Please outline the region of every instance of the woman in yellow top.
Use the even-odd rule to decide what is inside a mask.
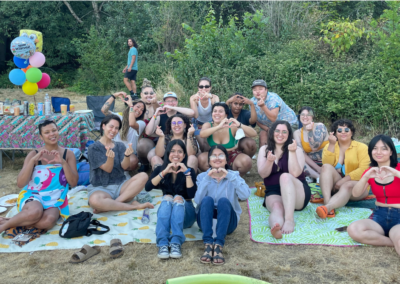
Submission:
[[[320,218],[335,217],[335,213],[334,209],[339,208],[347,204],[348,200],[361,200],[369,194],[367,190],[360,196],[356,197],[352,195],[352,189],[360,179],[365,170],[369,168],[370,160],[368,153],[368,146],[363,143],[352,140],[356,129],[350,120],[341,119],[334,122],[331,128],[332,131],[329,136],[329,144],[324,147],[322,159],[323,164],[320,176],[320,185],[324,200],[324,206],[319,206],[316,211]]]
[[[294,134],[294,138],[298,146],[299,146],[304,150],[305,154],[305,175],[316,179],[320,177],[321,168],[322,162],[322,155],[323,149],[328,143],[328,133],[327,129],[323,123],[313,123],[314,114],[314,110],[310,107],[306,106],[301,108],[299,112],[300,120],[303,126],[302,128],[295,131]]]

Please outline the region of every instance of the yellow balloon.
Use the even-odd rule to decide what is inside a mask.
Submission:
[[[26,81],[22,86],[22,88],[23,92],[27,95],[35,95],[38,91],[38,87],[37,83],[32,83],[28,81]]]

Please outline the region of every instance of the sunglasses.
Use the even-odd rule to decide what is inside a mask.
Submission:
[[[227,159],[226,158],[225,154],[219,154],[218,156],[214,155],[212,155],[210,156],[210,160],[214,160],[218,158],[218,159],[223,160]]]
[[[337,131],[338,133],[342,133],[343,132],[342,128],[338,128]],[[351,130],[349,128],[345,128],[344,131],[345,132],[347,133]]]
[[[55,122],[54,119],[48,118],[50,119],[43,119],[39,121],[39,125],[41,125],[47,122]]]
[[[179,125],[183,124],[183,121],[180,121],[176,122],[174,121],[170,123],[173,125]]]
[[[210,88],[210,85],[199,85],[198,88],[201,89],[206,88]]]
[[[279,134],[280,134],[280,133],[284,135],[288,134],[288,131],[285,130],[281,131],[277,129],[274,131],[274,133]]]
[[[142,94],[147,95],[154,95],[154,92],[145,92]]]

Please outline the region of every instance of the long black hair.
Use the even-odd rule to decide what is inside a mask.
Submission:
[[[211,147],[208,153],[208,163],[210,167],[210,157],[215,149],[219,149],[220,150],[225,154],[226,160],[225,169],[229,170],[230,168],[229,163],[228,165],[228,160],[229,156],[227,151],[225,147],[219,144],[218,144]]]
[[[184,138],[186,138],[187,133],[190,127],[190,121],[188,117],[187,116],[180,113],[178,113],[174,115],[168,118],[168,119],[166,122],[165,134],[169,135],[173,135],[172,130],[171,132],[172,126],[171,128],[172,120],[173,118],[177,117],[181,118],[186,125],[186,129],[184,129]]]
[[[119,116],[112,114],[111,115],[107,115],[102,121],[100,127],[100,134],[103,135],[103,125],[107,125],[111,120],[115,120],[119,122],[119,126],[118,130],[120,130],[122,126],[122,122]]]
[[[274,122],[269,130],[268,135],[267,146],[265,154],[265,157],[267,157],[269,151],[272,151],[273,155],[276,147],[274,138],[274,134],[276,129],[278,125],[282,124],[287,126],[288,132],[288,138],[286,142],[284,144],[282,148],[282,154],[283,154],[288,151],[288,148],[289,144],[293,143],[293,131],[290,125],[287,121],[279,120],[278,120]]]
[[[130,48],[128,42],[130,39],[132,41],[133,45],[137,50],[138,48],[138,46],[136,42],[133,38],[128,38],[127,40],[127,44],[128,48]]]
[[[368,146],[368,152],[370,159],[371,163],[370,164],[371,167],[378,167],[378,163],[373,159],[372,152],[374,148],[379,141],[382,141],[392,152],[392,154],[390,158],[390,167],[395,168],[397,167],[398,162],[397,158],[397,154],[394,143],[393,142],[389,136],[383,135],[382,134],[374,137],[370,142]]]
[[[169,156],[173,146],[178,145],[182,148],[183,151],[185,156],[181,163],[183,163],[187,168],[187,161],[188,157],[185,145],[184,144],[181,139],[176,139],[171,141],[167,144],[164,156],[163,163],[160,167],[162,167],[161,168],[160,172],[164,170],[171,162],[169,159]],[[164,178],[165,183],[167,184],[171,184],[172,182],[172,174],[166,174]]]

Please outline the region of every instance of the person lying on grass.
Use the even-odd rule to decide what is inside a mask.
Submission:
[[[230,170],[227,160],[229,155],[227,151],[222,145],[213,145],[208,152],[208,162],[210,167],[207,171],[200,174],[197,179],[198,190],[194,199],[197,205],[196,209],[197,213],[197,222],[203,233],[203,241],[205,245],[205,250],[199,261],[203,263],[212,263],[216,265],[221,265],[226,262],[222,254],[222,249],[225,243],[225,236],[234,232],[237,227],[242,212],[238,199],[245,200],[250,196],[250,190],[244,179],[240,177],[239,172]],[[213,219],[217,219],[216,232],[216,239],[213,238]]]
[[[109,211],[119,211],[140,209],[147,208],[155,208],[151,203],[140,204],[137,200],[130,203],[125,203],[130,201],[143,189],[148,177],[146,173],[139,173],[128,179],[124,173],[130,166],[130,157],[134,151],[131,143],[127,149],[124,144],[125,143],[113,141],[114,138],[118,133],[122,123],[119,116],[111,114],[105,117],[101,123],[100,128],[102,138],[88,147],[88,156],[90,167],[90,184],[87,188],[89,201],[89,205],[93,208],[93,213],[97,213]]]
[[[186,238],[183,232],[183,228],[190,228],[194,223],[196,219],[196,215],[192,199],[195,195],[197,188],[196,181],[196,174],[195,170],[187,167],[187,153],[185,144],[179,139],[169,142],[165,151],[163,164],[155,169],[145,187],[147,192],[155,188],[161,189],[163,193],[163,198],[157,213],[156,240],[158,251],[158,256],[160,259],[177,258],[182,258],[181,247]]]
[[[29,153],[25,159],[22,169],[17,178],[17,186],[24,189],[20,193],[17,200],[17,209],[19,213],[11,218],[4,218],[0,217],[0,233],[9,228],[20,226],[30,226],[40,229],[50,230],[54,226],[61,215],[65,220],[69,215],[69,211],[67,195],[69,186],[73,187],[77,185],[78,180],[78,176],[75,157],[72,151],[63,148],[58,145],[59,134],[57,126],[54,120],[50,119],[46,119],[39,122],[38,126],[40,137],[44,141],[44,146]]]
[[[267,145],[260,147],[257,163],[258,172],[263,179],[266,187],[264,205],[270,213],[269,220],[269,224],[271,228],[271,234],[278,239],[282,238],[282,234],[290,234],[295,230],[294,211],[302,211],[307,205],[311,196],[311,191],[305,179],[305,175],[303,171],[305,162],[303,151],[297,144],[293,137],[293,131],[290,125],[287,121],[276,121],[272,125],[268,134]]]
[[[365,171],[362,177],[353,188],[352,192],[353,196],[360,196],[369,191],[369,186],[371,186],[372,193],[376,196],[376,207],[374,210],[372,219],[367,219],[355,221],[348,227],[347,231],[350,237],[356,241],[365,244],[380,246],[390,246],[395,248],[396,252],[400,255],[400,163],[398,163],[396,150],[392,140],[389,136],[379,135],[373,138],[369,144],[368,149],[368,153],[371,161],[370,168]]]
[[[368,191],[363,192],[363,194],[356,197],[352,195],[352,189],[361,178],[364,171],[369,167],[370,161],[368,154],[368,147],[363,143],[352,140],[355,133],[355,128],[352,122],[346,119],[341,119],[336,121],[332,125],[331,132],[328,139],[329,143],[323,150],[322,160],[323,164],[320,175],[320,185],[325,205],[317,207],[316,211],[319,217],[323,219],[335,217],[335,209],[345,206],[349,200],[362,200],[368,195]]]

